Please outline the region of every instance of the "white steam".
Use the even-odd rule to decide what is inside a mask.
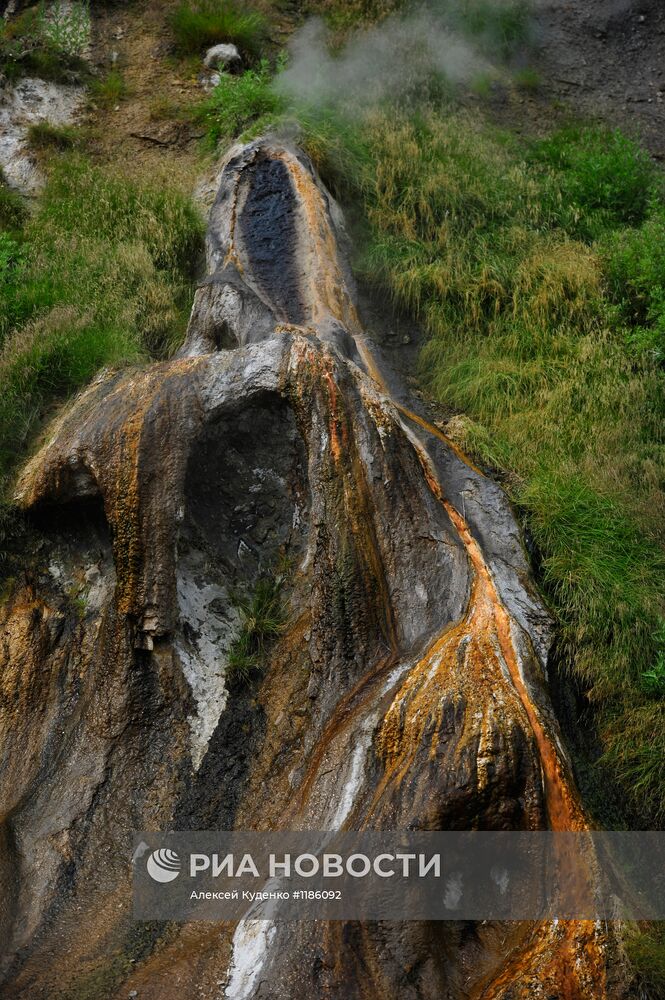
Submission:
[[[394,99],[416,88],[436,75],[453,84],[462,84],[491,69],[491,65],[473,46],[458,35],[431,11],[421,9],[409,15],[392,15],[377,25],[357,32],[337,53],[330,53],[328,29],[320,19],[311,19],[291,38],[289,66],[276,77],[275,88],[291,102],[315,105],[370,107],[385,99]]]

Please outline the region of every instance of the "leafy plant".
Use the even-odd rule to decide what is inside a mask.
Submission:
[[[74,58],[83,56],[89,42],[91,25],[89,3],[85,0],[56,0],[48,5],[42,1],[39,8],[38,30],[44,43],[52,50]]]
[[[229,650],[227,665],[229,683],[236,686],[246,684],[256,672],[262,670],[265,665],[270,645],[283,630],[285,622],[285,611],[281,595],[283,581],[282,577],[269,575],[260,578],[252,592],[246,596],[234,595],[234,603],[240,615],[241,631]]]
[[[258,11],[252,10],[232,0],[185,0],[176,9],[171,18],[171,26],[179,53],[183,55],[201,54],[205,49],[219,43],[233,43],[247,56],[255,58],[259,56],[266,38],[266,21]]]
[[[646,693],[652,696],[659,697],[665,696],[665,621],[663,621],[658,629],[653,636],[656,648],[654,661],[650,668],[642,673],[641,678],[643,687]]]
[[[63,81],[88,75],[88,68],[83,54],[88,43],[90,23],[88,5],[75,0],[70,4],[60,0],[52,6],[41,3],[38,7],[30,8],[17,17],[0,19],[0,70],[11,81],[21,76],[32,74],[48,80]]]

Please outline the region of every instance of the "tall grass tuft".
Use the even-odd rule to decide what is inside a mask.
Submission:
[[[171,18],[171,26],[178,51],[181,55],[199,55],[207,48],[219,43],[234,43],[246,57],[256,58],[260,55],[266,39],[266,21],[260,13],[232,0],[185,0],[176,9]]]
[[[266,575],[259,579],[251,593],[243,596],[235,595],[235,605],[240,614],[241,630],[231,647],[228,654],[227,675],[229,682],[232,686],[239,687],[248,683],[253,675],[261,671],[265,665],[270,644],[283,632],[285,621],[285,611],[281,592],[283,580],[281,576]]]
[[[196,108],[196,117],[205,125],[208,142],[214,147],[223,140],[229,140],[238,135],[264,131],[274,123],[284,108],[284,102],[271,86],[272,76],[268,62],[263,60],[255,69],[248,69],[240,76],[222,75],[219,83],[205,101]]]

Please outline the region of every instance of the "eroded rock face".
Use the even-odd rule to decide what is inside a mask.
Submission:
[[[56,126],[68,125],[74,122],[83,105],[85,89],[77,85],[56,83],[35,78],[25,78],[14,84],[0,86],[0,169],[7,183],[24,195],[33,196],[43,187],[44,177],[28,147],[27,138],[30,126],[39,123],[45,123]]]
[[[402,829],[580,829],[586,827],[547,694],[546,665],[551,625],[532,583],[518,528],[501,490],[476,470],[389,385],[356,314],[339,212],[300,152],[267,140],[232,150],[224,169],[208,233],[208,277],[199,290],[181,357],[143,371],[103,374],[53,426],[49,440],[23,472],[16,495],[44,531],[43,557],[2,606],[0,766],[5,994],[17,997],[97,996],[206,997],[462,998],[607,997],[606,942],[593,924],[496,927],[332,924],[140,927],[131,922],[129,848],[133,829]],[[251,585],[279,561],[287,565],[288,624],[259,683],[229,692],[224,664],[238,625],[230,591]]]

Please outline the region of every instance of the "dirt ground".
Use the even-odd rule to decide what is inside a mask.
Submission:
[[[177,3],[140,0],[125,7],[119,5],[101,6],[95,13],[93,23],[92,61],[100,78],[115,68],[121,73],[127,88],[127,94],[110,107],[90,107],[87,123],[93,131],[92,149],[96,157],[107,162],[123,162],[128,173],[161,175],[166,172],[190,190],[205,166],[200,150],[201,129],[180,118],[174,110],[200,100],[203,92],[192,67],[184,67],[171,56],[168,16]]]
[[[665,160],[665,0],[535,0],[536,66],[543,76],[545,93],[548,98],[557,97],[575,111],[619,126],[639,136],[655,157]]]
[[[516,91],[496,94],[486,109],[498,122],[526,132],[541,132],[577,114],[620,126],[640,138],[656,158],[665,160],[665,0],[534,0],[533,41],[523,56],[524,64],[538,71],[542,83],[533,94]],[[93,148],[99,158],[113,162],[122,161],[127,172],[167,173],[191,189],[197,178],[211,170],[212,157],[200,151],[201,130],[172,111],[202,98],[196,61],[184,64],[173,59],[168,17],[178,0],[139,0],[127,6],[117,4],[96,8],[92,58],[100,75],[117,65],[126,82],[129,93],[112,108],[94,108],[88,113],[94,136]],[[300,4],[282,4],[274,41],[282,43],[300,17]]]

